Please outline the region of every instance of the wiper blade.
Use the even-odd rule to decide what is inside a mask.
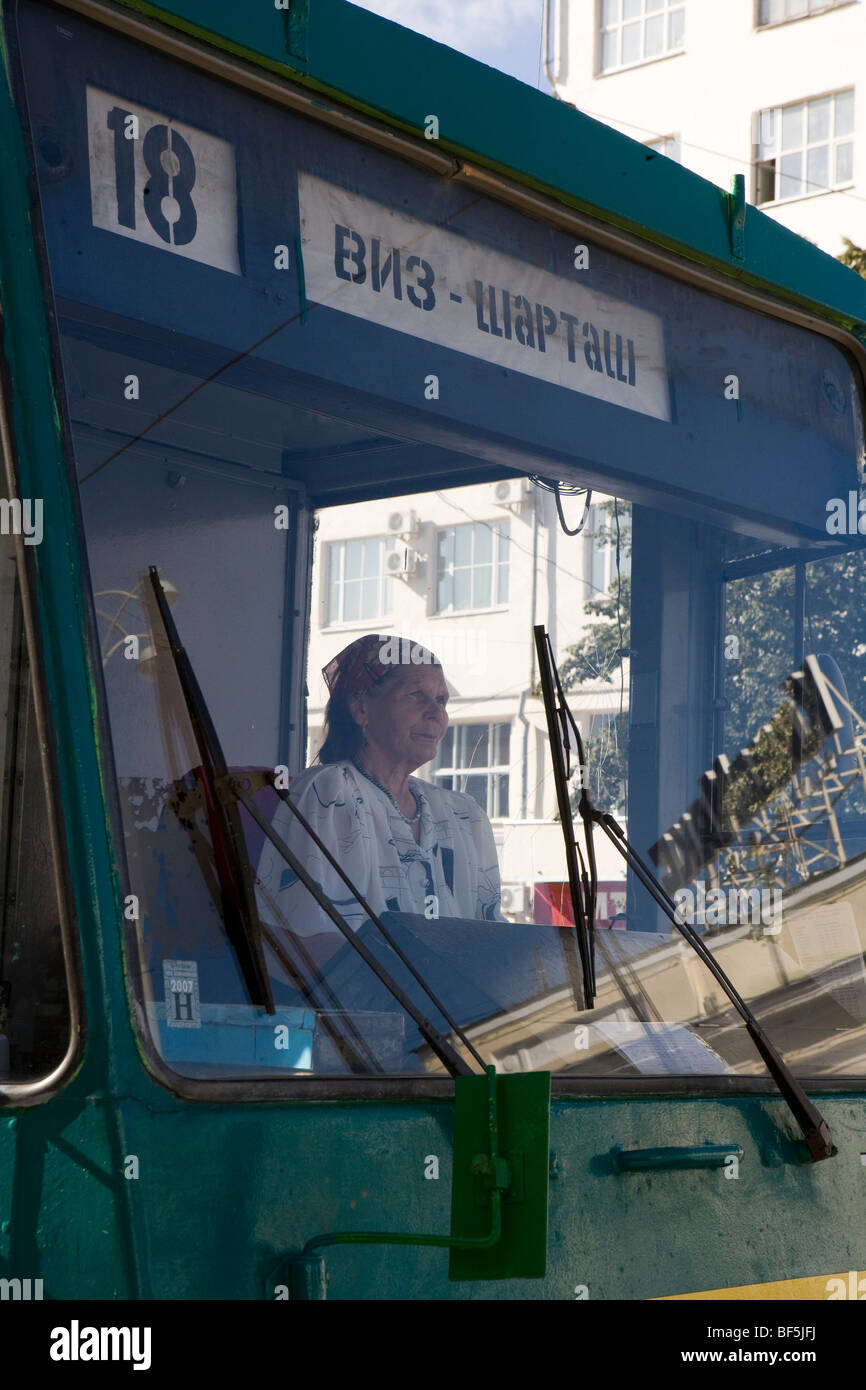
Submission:
[[[673,901],[629,842],[615,818],[594,808],[584,786],[580,805],[589,847],[592,840],[592,826],[597,823],[616,847],[636,876],[710,971],[740,1015],[759,1054],[802,1130],[811,1161],[819,1161],[833,1156],[836,1152],[828,1124],[810,1100],[777,1051],[756,1018],[706,944],[692,927],[682,921]],[[535,628],[540,657],[543,650],[545,662],[549,661],[548,686],[555,681],[563,707],[565,702],[549,639],[543,628]],[[579,730],[570,712],[566,713],[575,737],[580,765],[585,766],[584,748]]]
[[[233,800],[225,797],[223,788],[228,772],[222,749],[205,700],[171,615],[156,566],[150,566],[149,574],[158,612],[163,625],[201,761],[207,820],[209,824],[220,891],[223,921],[251,1003],[274,1015],[275,1006],[262,943],[262,930],[258,915],[251,867],[239,814]]]
[[[582,970],[582,981],[578,975],[572,953],[563,944],[576,1002],[582,993],[585,1009],[593,1008],[595,995],[594,951],[592,938],[595,910],[595,890],[584,865],[579,863],[568,785],[571,743],[568,720],[573,720],[565,702],[547,634],[542,625],[534,627],[542,693],[546,714],[558,809],[564,834],[568,880],[573,911],[576,941]],[[590,869],[595,874],[595,860],[591,854]],[[559,699],[558,706],[554,683],[558,687]]]

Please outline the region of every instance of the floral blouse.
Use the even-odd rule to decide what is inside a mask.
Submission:
[[[442,789],[412,776],[410,783],[421,810],[419,842],[388,796],[349,761],[312,766],[292,781],[289,794],[296,806],[377,914],[387,910],[441,917],[501,920],[499,866],[490,822],[473,797]],[[287,925],[300,937],[338,931],[272,844],[267,840],[259,862],[257,878],[260,916],[271,925]],[[358,929],[368,916],[286,805],[281,802],[271,824],[353,929]],[[276,923],[272,903],[279,909]]]

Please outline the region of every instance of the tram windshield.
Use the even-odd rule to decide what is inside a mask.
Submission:
[[[544,624],[588,752],[569,789],[615,817],[717,957],[796,1075],[828,1077],[866,1073],[866,487],[858,377],[845,351],[826,337],[633,260],[576,228],[563,230],[447,178],[430,151],[406,160],[300,109],[300,95],[271,103],[72,14],[29,2],[20,7],[20,37],[122,833],[116,848],[127,882],[124,918],[134,1011],[151,1057],[190,1080],[448,1074],[419,1016],[462,1058],[578,1078],[764,1075],[763,1064],[718,984],[608,843],[598,842],[593,1008],[585,1002],[532,629]]]

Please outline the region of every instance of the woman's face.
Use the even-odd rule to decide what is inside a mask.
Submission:
[[[394,765],[400,764],[413,770],[432,759],[448,726],[447,702],[448,690],[440,665],[419,665],[405,668],[385,682],[374,696],[358,695],[353,707],[354,717],[363,730],[370,747]]]

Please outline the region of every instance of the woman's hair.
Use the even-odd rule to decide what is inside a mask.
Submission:
[[[337,684],[328,702],[325,712],[325,737],[317,756],[319,764],[330,764],[342,761],[354,761],[364,744],[364,731],[353,717],[350,706],[352,697],[341,682]],[[366,697],[375,699],[385,682],[400,672],[398,667],[384,673],[377,683],[363,692]]]
[[[406,669],[406,664],[440,664],[437,658],[425,648],[404,638],[379,634],[367,634],[351,643],[325,666],[322,671],[330,696],[325,712],[325,738],[317,756],[319,763],[326,764],[355,759],[365,743],[363,731],[352,715],[351,699],[359,694],[375,698],[387,681]]]

